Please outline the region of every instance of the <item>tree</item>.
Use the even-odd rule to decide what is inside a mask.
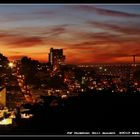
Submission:
[[[2,54],[0,52],[0,74],[4,72],[4,74],[7,70],[9,61],[7,57],[6,57]]]

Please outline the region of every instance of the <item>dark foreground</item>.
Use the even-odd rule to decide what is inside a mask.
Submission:
[[[36,116],[30,120],[18,120],[18,126],[8,126],[10,127],[5,126],[1,128],[0,134],[30,134],[37,135],[41,134],[48,135],[66,134],[67,132],[74,131],[82,132],[82,131],[86,132],[88,131],[93,132],[98,131],[102,132],[103,131],[116,131],[114,132],[123,131],[140,131],[140,125],[139,127],[140,121],[140,94],[113,94],[101,93],[103,94],[84,94],[80,96],[76,97],[72,97],[67,99],[58,99],[54,97],[43,97],[45,101],[43,105],[36,105],[32,106],[32,113]]]

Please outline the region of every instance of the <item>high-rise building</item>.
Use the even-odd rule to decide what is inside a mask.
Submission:
[[[50,50],[49,57],[49,63],[52,65],[54,65],[57,64],[55,65],[60,64],[64,64],[65,62],[65,56],[63,54],[63,49],[55,49],[51,48]]]

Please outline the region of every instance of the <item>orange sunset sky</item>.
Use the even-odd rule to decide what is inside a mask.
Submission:
[[[140,63],[140,5],[87,5],[80,4],[74,5],[55,4],[43,5],[28,5],[21,5],[0,5],[0,52],[11,60],[19,59],[24,56],[27,56],[42,62],[48,62],[48,54],[51,47],[56,48],[62,48],[64,51],[64,55],[66,55],[66,63],[81,64],[108,63],[119,63],[132,62],[132,55],[137,55],[136,61]]]

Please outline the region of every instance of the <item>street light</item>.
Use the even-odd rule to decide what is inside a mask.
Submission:
[[[15,65],[11,62],[8,64],[10,68],[13,68],[14,66]]]

